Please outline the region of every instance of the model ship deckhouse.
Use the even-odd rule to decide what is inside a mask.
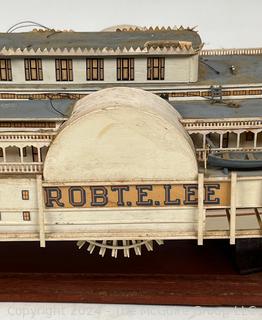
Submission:
[[[260,238],[262,230],[262,169],[262,49],[256,48],[205,50],[199,34],[192,28],[160,28],[116,27],[100,32],[79,32],[48,30],[39,30],[23,33],[0,33],[0,241],[39,241],[42,248],[50,241],[76,241],[79,247],[103,256],[109,251],[114,258],[121,252],[126,257],[149,250],[168,239],[195,239],[200,246],[207,239],[228,239],[232,245],[238,238]]]
[[[120,85],[124,83],[141,86],[158,82],[166,83],[181,82],[196,82],[198,78],[198,56],[202,43],[198,33],[189,29],[181,30],[169,29],[161,30],[149,29],[149,30],[94,32],[61,32],[52,30],[21,33],[10,33],[0,34],[1,73],[1,81],[6,81],[9,88],[39,88],[39,83],[50,90],[55,88],[74,89],[78,92],[82,90],[90,90],[96,88],[102,88],[108,85]]]

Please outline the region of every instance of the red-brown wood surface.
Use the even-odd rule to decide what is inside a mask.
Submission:
[[[90,255],[84,250],[79,250],[75,247],[75,243],[64,242],[56,243],[48,243],[45,249],[39,248],[37,243],[0,243],[1,260],[0,269],[0,301],[80,302],[107,303],[137,303],[160,304],[201,305],[251,305],[262,306],[262,272],[250,275],[239,275],[236,269],[233,258],[234,254],[227,241],[207,241],[203,247],[197,247],[195,241],[169,241],[164,246],[156,247],[154,252],[146,252],[140,257],[113,259],[108,256],[102,258],[95,255]]]

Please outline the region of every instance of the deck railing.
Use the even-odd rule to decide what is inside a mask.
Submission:
[[[42,173],[43,169],[43,163],[35,162],[33,163],[0,163],[0,173],[11,174],[21,174],[38,173]]]
[[[230,128],[231,129],[240,129],[248,128],[246,129],[254,128],[258,128],[260,129],[262,125],[262,120],[256,120],[258,119],[250,120],[229,120],[231,121],[223,120],[209,120],[198,122],[194,120],[183,119],[181,122],[186,130],[190,131],[195,130],[208,130],[208,129],[212,130],[217,129],[221,130]]]
[[[262,53],[262,48],[231,48],[227,49],[205,49],[200,51],[200,55],[203,56],[211,56],[216,55],[214,56],[223,55],[261,55]]]
[[[6,132],[0,132],[0,140],[3,141],[10,141],[8,140],[15,141],[52,141],[55,136],[55,133],[20,133],[12,132],[14,133]]]

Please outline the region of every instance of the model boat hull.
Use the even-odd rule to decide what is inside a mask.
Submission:
[[[210,154],[208,157],[208,164],[215,167],[218,167],[234,169],[257,169],[262,168],[262,152],[226,152],[228,153],[221,152],[217,152],[219,153]],[[227,155],[226,157],[224,156]]]

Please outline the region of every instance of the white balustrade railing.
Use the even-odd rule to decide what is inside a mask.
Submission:
[[[0,165],[0,173],[16,174],[37,173],[42,173],[43,169],[43,163],[36,162],[32,163],[13,163],[1,162]]]
[[[52,141],[53,137],[54,139],[54,134],[46,133],[2,133],[4,132],[0,133],[0,141],[6,141],[10,140],[19,141],[33,141],[31,140],[38,141]]]
[[[214,56],[223,55],[261,55],[262,53],[262,48],[233,48],[228,49],[207,49],[201,50],[199,54],[202,56],[211,56],[216,55]]]
[[[213,122],[208,121],[198,122],[194,122],[186,120],[181,120],[182,123],[185,128],[186,129],[190,130],[195,129],[203,129],[201,128],[208,129],[212,129],[219,128],[217,129],[231,128],[235,128],[239,129],[248,128],[248,129],[252,128],[257,127],[262,129],[262,121],[260,120],[240,121],[211,121]]]

